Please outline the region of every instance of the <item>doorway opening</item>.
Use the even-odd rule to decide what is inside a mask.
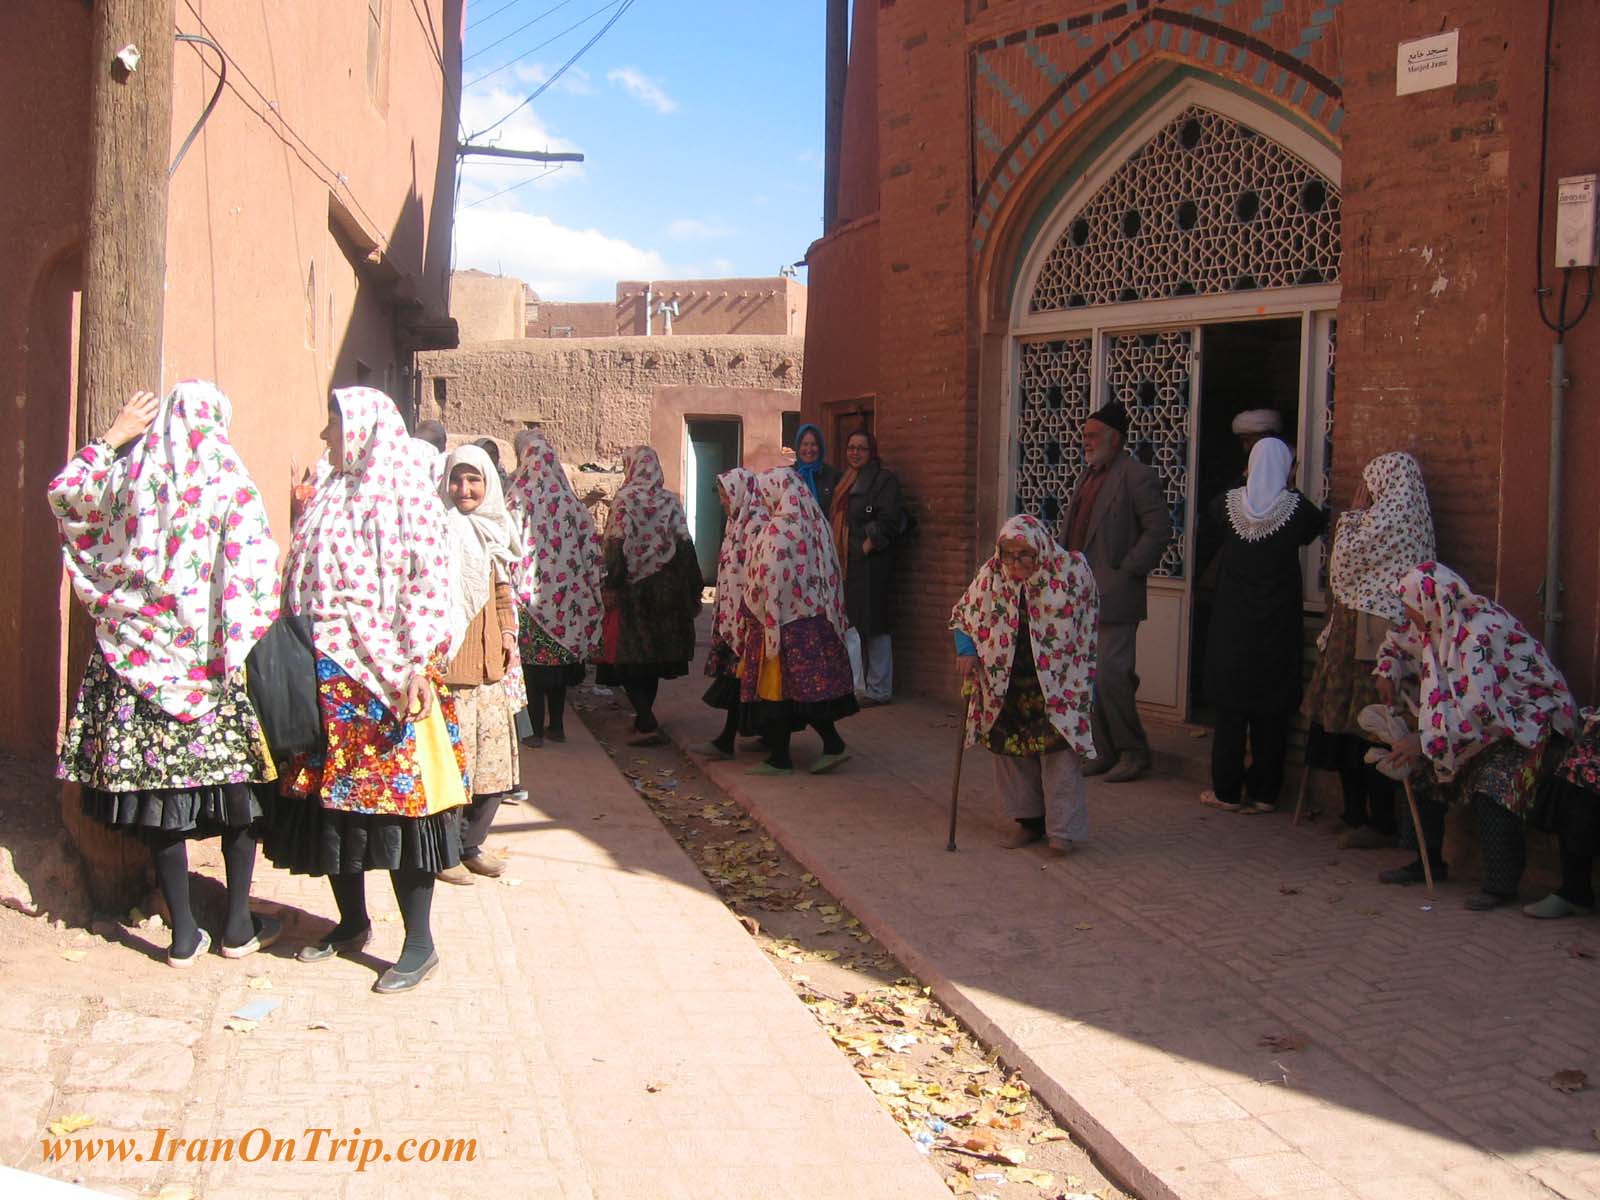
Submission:
[[[1196,571],[1191,612],[1189,706],[1193,719],[1211,725],[1212,716],[1206,702],[1204,675],[1206,647],[1215,588],[1216,556],[1223,542],[1222,529],[1209,515],[1213,503],[1227,491],[1242,484],[1249,457],[1242,441],[1232,430],[1233,419],[1245,410],[1268,409],[1278,412],[1282,431],[1278,436],[1294,448],[1299,428],[1303,370],[1302,319],[1294,317],[1213,324],[1201,326],[1201,366],[1195,456],[1194,498],[1196,509],[1194,562]]]
[[[736,419],[686,419],[687,449],[685,468],[685,501],[686,515],[704,583],[709,587],[715,584],[725,520],[716,485],[718,475],[741,464],[741,422]]]

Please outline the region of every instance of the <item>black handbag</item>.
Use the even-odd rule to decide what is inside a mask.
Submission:
[[[280,763],[295,755],[319,750],[324,744],[323,718],[319,702],[315,652],[312,643],[312,622],[307,616],[285,613],[276,619],[246,658],[247,690],[274,759]]]

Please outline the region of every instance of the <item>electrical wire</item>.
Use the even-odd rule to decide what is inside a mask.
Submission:
[[[1558,343],[1564,341],[1565,335],[1581,321],[1589,310],[1595,291],[1595,267],[1586,268],[1587,281],[1585,298],[1577,314],[1569,321],[1566,315],[1569,292],[1571,268],[1562,268],[1562,284],[1555,319],[1546,312],[1545,300],[1549,292],[1545,285],[1543,273],[1545,246],[1545,206],[1547,198],[1547,182],[1550,106],[1551,70],[1554,36],[1556,0],[1548,0],[1543,69],[1543,90],[1541,111],[1536,240],[1534,250],[1536,261],[1536,294],[1539,316],[1544,325],[1556,334]]]
[[[509,0],[509,2],[487,14],[479,17],[469,23],[466,27],[468,31],[492,19],[501,13],[515,6],[521,0]]]
[[[472,134],[468,140],[474,141],[502,125],[523,108],[529,105],[556,82],[590,49],[601,39],[634,4],[637,0],[621,0],[621,5],[601,29],[545,81],[520,103],[491,125]]]
[[[184,158],[210,117],[220,98],[227,81],[227,58],[221,47],[209,38],[198,35],[179,33],[174,36],[176,41],[208,46],[218,53],[218,82],[200,116],[181,145],[168,171],[169,180],[174,176]]]
[[[574,2],[574,0],[560,0],[560,2],[540,13],[529,21],[501,37],[488,45],[476,50],[462,60],[464,64],[495,48],[536,24],[545,18]]]
[[[615,7],[619,3],[631,3],[631,0],[611,0],[558,33],[502,64],[472,79],[464,85],[464,89],[470,88],[512,66],[540,50],[545,48],[604,13],[607,9]]]
[[[561,165],[558,165],[520,182],[501,189],[489,195],[459,207],[463,209],[478,206],[505,194],[517,190],[563,169]]]
[[[275,101],[269,99],[217,40],[194,4],[194,0],[185,0],[185,5],[219,51],[234,74],[240,77],[260,101],[264,109],[253,106],[230,80],[228,86],[263,122],[272,125],[274,121],[290,134],[299,145],[328,175],[324,181],[332,187],[343,186],[352,203],[373,229],[383,228],[362,206],[342,175],[327,163],[281,113]]]

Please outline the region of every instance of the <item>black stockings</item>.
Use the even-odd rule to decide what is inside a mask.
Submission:
[[[653,733],[659,728],[659,723],[653,712],[653,706],[656,700],[659,686],[659,679],[651,679],[646,682],[632,682],[624,684],[624,691],[636,713],[635,730],[640,733]]]
[[[395,971],[406,972],[418,970],[435,951],[431,931],[431,909],[435,879],[433,873],[412,869],[390,871],[394,892],[404,922],[405,938],[401,954],[394,966]]]
[[[790,752],[791,730],[786,720],[773,724],[766,734],[771,751],[768,760],[769,765],[783,769],[792,769],[793,764]],[[832,720],[816,719],[809,722],[822,739],[823,754],[836,754],[844,752],[845,744]]]
[[[183,834],[158,832],[147,836],[155,866],[159,888],[168,908],[172,932],[172,953],[180,958],[192,955],[199,941],[200,930],[192,908],[186,839]],[[256,855],[256,841],[247,827],[227,829],[222,836],[222,842],[227,884],[226,909],[221,935],[224,945],[237,946],[247,942],[256,934],[248,903]]]

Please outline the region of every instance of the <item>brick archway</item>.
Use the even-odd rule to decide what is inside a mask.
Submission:
[[[1153,0],[1125,0],[1101,10],[1020,30],[973,45],[971,56],[973,204],[972,251],[982,256],[1013,190],[1059,154],[1062,144],[1082,131],[1085,116],[1157,63],[1170,70],[1189,70],[1258,96],[1336,142],[1345,119],[1337,73],[1339,16],[1343,0],[1316,0],[1309,11],[1297,5],[1292,13],[1280,0],[1245,0],[1229,13],[1237,27],[1203,16],[1209,5],[1193,5],[1201,12],[1154,6]]]

